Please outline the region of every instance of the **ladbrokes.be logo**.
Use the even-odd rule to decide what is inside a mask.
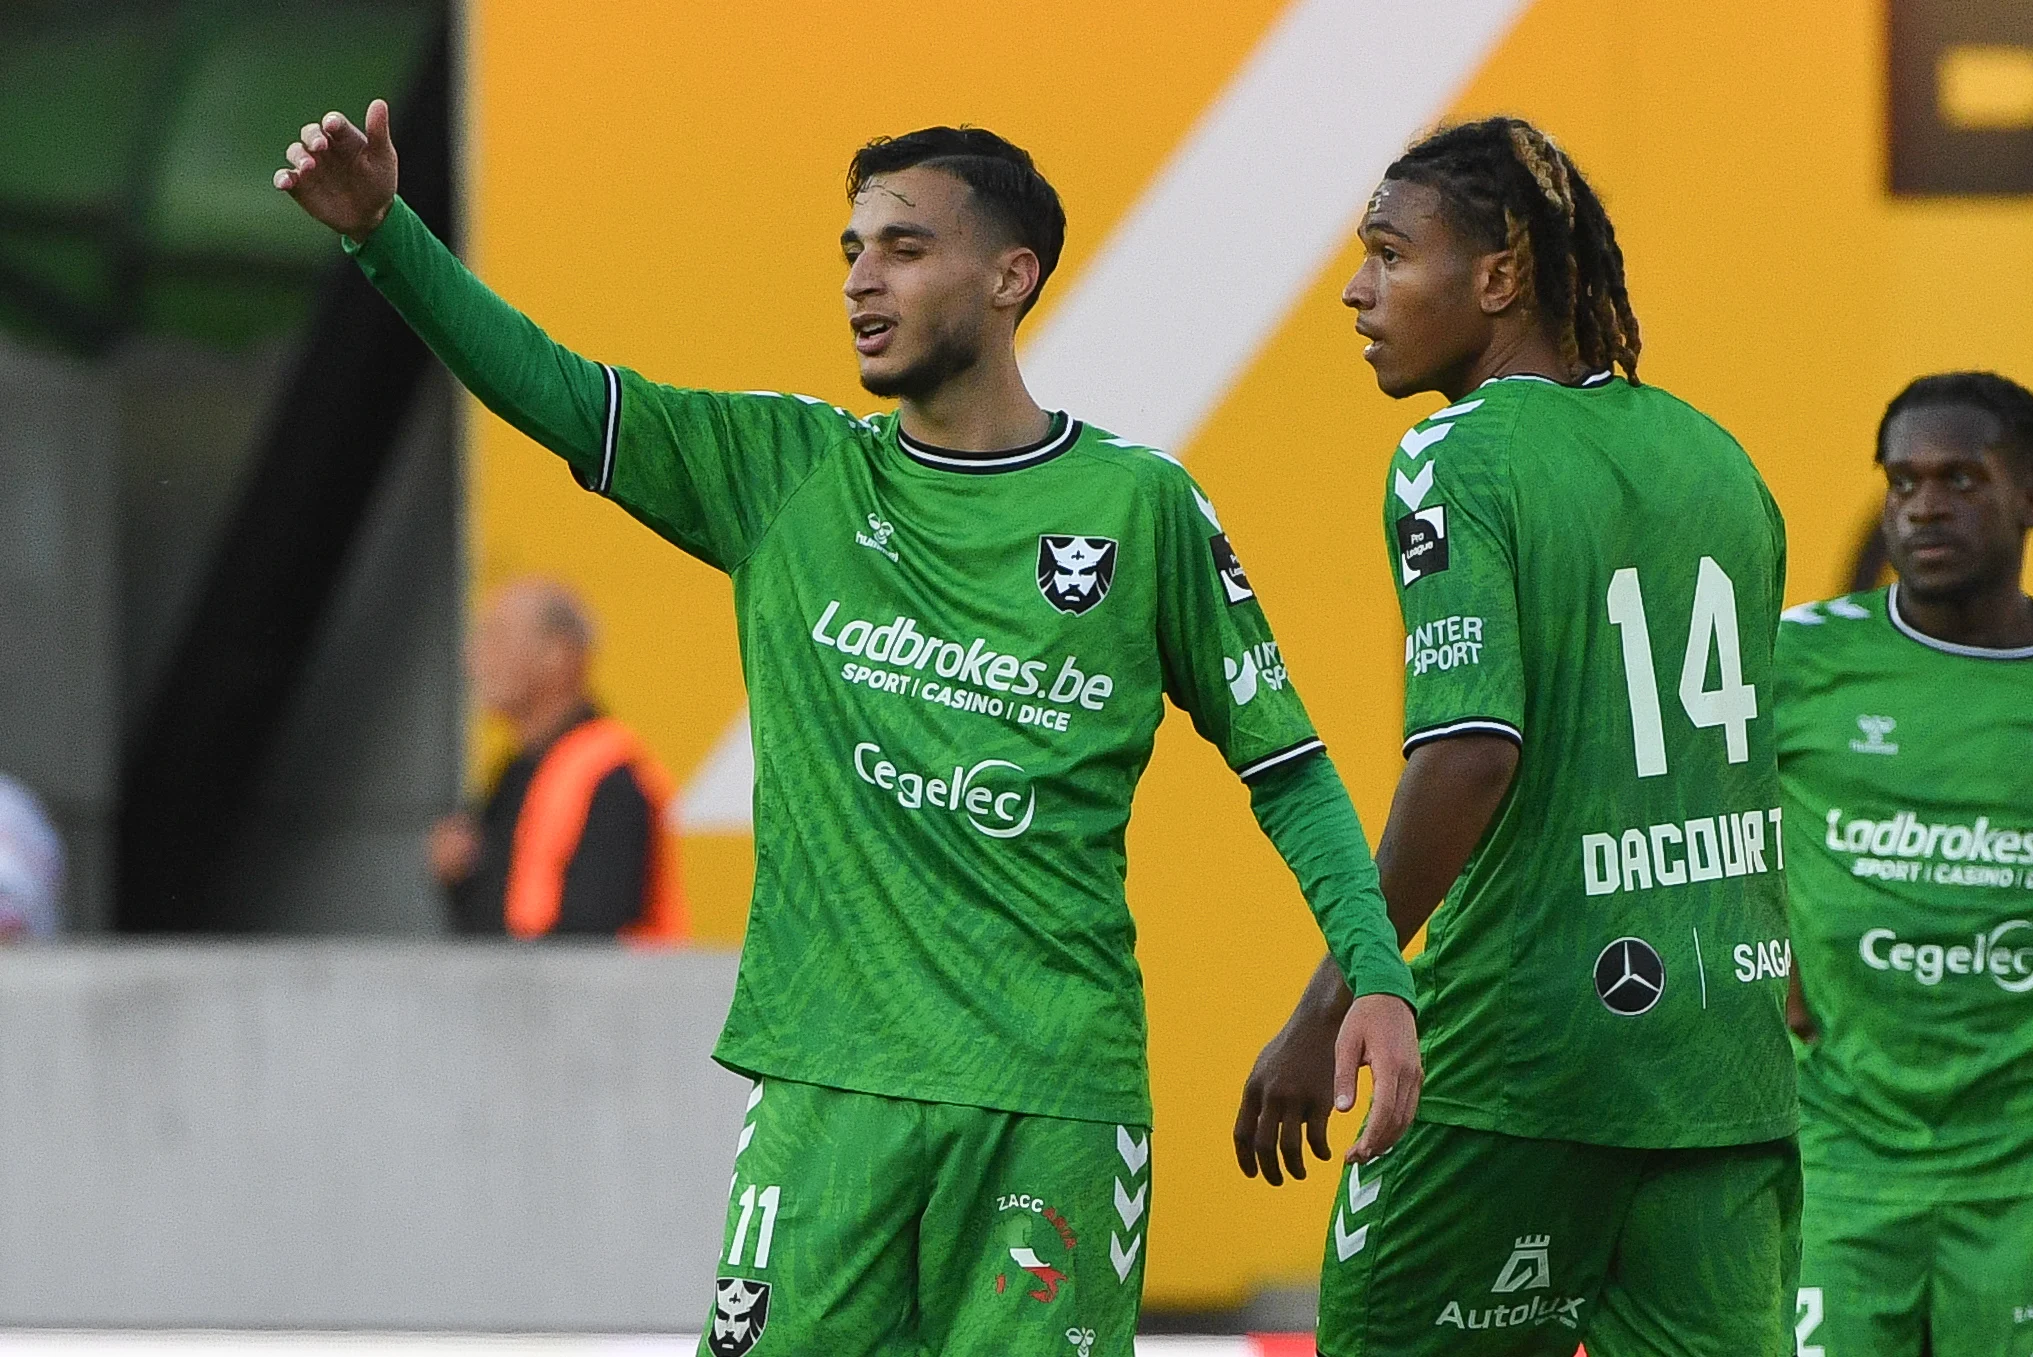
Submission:
[[[1005,759],[985,759],[968,766],[959,765],[935,775],[900,769],[873,741],[856,744],[853,754],[854,769],[862,781],[893,795],[898,805],[909,811],[933,810],[963,816],[974,829],[988,837],[1005,840],[1021,837],[1033,823],[1037,796],[1025,769]]]

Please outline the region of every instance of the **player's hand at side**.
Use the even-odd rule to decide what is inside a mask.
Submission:
[[[389,128],[389,110],[386,101],[378,99],[369,104],[362,129],[338,112],[327,113],[319,122],[306,124],[284,154],[289,166],[275,172],[274,187],[290,194],[307,213],[325,225],[357,241],[364,241],[383,221],[397,192],[398,163]]]
[[[1410,1006],[1392,995],[1371,994],[1358,997],[1343,1020],[1335,1047],[1334,1090],[1336,1110],[1347,1111],[1355,1104],[1358,1068],[1368,1064],[1373,1076],[1372,1104],[1365,1126],[1347,1156],[1349,1162],[1366,1163],[1390,1149],[1408,1128],[1416,1112],[1423,1080],[1415,1016]]]
[[[1280,1159],[1295,1181],[1307,1178],[1305,1144],[1310,1144],[1314,1157],[1324,1161],[1333,1157],[1326,1133],[1334,1104],[1335,1049],[1338,1024],[1334,1018],[1304,1003],[1262,1050],[1246,1082],[1233,1136],[1239,1167],[1247,1177],[1261,1176],[1272,1186],[1283,1185]]]

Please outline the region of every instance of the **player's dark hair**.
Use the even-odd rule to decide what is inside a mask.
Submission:
[[[1440,193],[1449,222],[1470,240],[1488,250],[1512,249],[1567,363],[1577,376],[1620,367],[1635,385],[1641,333],[1627,293],[1623,257],[1605,208],[1570,156],[1535,126],[1515,117],[1495,117],[1445,128],[1412,145],[1386,172],[1385,178],[1426,185]]]
[[[1890,402],[1877,431],[1876,460],[1882,463],[1886,454],[1888,430],[1895,417],[1910,410],[1949,408],[1971,410],[1990,415],[1998,424],[2000,444],[2011,453],[2020,472],[2033,476],[2033,391],[1996,373],[1981,371],[1961,371],[1925,376],[1912,382]]]
[[[1018,316],[1027,315],[1056,267],[1063,248],[1067,220],[1057,192],[1042,175],[1027,152],[984,128],[937,126],[894,137],[879,137],[857,150],[850,164],[846,184],[849,201],[856,199],[871,178],[915,167],[933,168],[951,175],[968,185],[982,211],[1017,244],[1032,251],[1040,262],[1039,279]]]

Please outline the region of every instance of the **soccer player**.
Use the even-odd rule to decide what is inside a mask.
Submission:
[[[1639,335],[1610,218],[1569,156],[1527,122],[1499,117],[1437,132],[1392,164],[1359,226],[1366,258],[1344,292],[1382,391],[1394,398],[1439,391],[1449,404],[1405,433],[1387,471],[1384,520],[1405,627],[1405,767],[1378,855],[1384,893],[1402,942],[1433,916],[1427,948],[1415,963],[1428,1076],[1418,1118],[1391,1155],[1347,1170],[1325,1247],[1318,1346],[1327,1357],[1571,1354],[1584,1334],[1591,1356],[1775,1357],[1790,1352],[1800,1193],[1783,970],[1737,965],[1745,949],[1783,950],[1785,929],[1771,679],[1785,556],[1782,519],[1751,461],[1715,422],[1636,376]],[[1302,1171],[1301,1128],[1326,1157],[1324,1055],[1346,995],[1330,957],[1248,1081],[1234,1139],[1244,1172]]]
[[[373,282],[482,402],[565,459],[577,477],[689,554],[732,575],[755,745],[757,878],[736,994],[716,1058],[754,1079],[702,1351],[714,1354],[1129,1354],[1137,1317],[1152,1178],[1144,1009],[1124,888],[1124,826],[1168,695],[1249,786],[1255,814],[1298,878],[1359,998],[1341,1035],[1349,1090],[1364,1061],[1385,1093],[1365,1148],[1381,1151],[1411,1118],[1420,1077],[1410,991],[1355,812],[1302,707],[1249,581],[1206,498],[1174,459],[1034,403],[1015,362],[1014,333],[1059,259],[1065,220],[1057,195],[1023,151],[983,129],[932,128],[862,147],[849,170],[844,305],[864,387],[900,407],[865,419],[807,396],[679,390],[567,352],[472,277],[400,201],[386,104],[374,102],[361,130],[336,113],[304,127],[275,183],[339,233]]]
[[[1877,457],[1888,483],[1881,524],[1898,584],[1788,611],[1778,637],[1778,755],[1786,814],[1799,1064],[1805,1202],[1797,1342],[1805,1357],[2033,1357],[2033,765],[2033,602],[2021,590],[2027,534],[2033,526],[2033,392],[1992,373],[1953,373],[1918,379],[1892,402],[1878,430]],[[1760,948],[1737,953],[1738,971],[1768,966]]]

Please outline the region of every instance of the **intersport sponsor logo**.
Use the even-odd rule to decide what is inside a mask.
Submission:
[[[1016,839],[1032,826],[1036,808],[1036,792],[1025,769],[1010,760],[991,758],[934,775],[902,769],[874,742],[864,741],[853,747],[853,766],[859,779],[893,796],[899,806],[910,812],[942,812],[962,817],[979,833],[998,840]]]
[[[2011,918],[1985,933],[1974,934],[1968,944],[1913,943],[1900,941],[1896,930],[1874,927],[1860,936],[1858,951],[1864,964],[1874,970],[1909,973],[1923,986],[1936,986],[1949,976],[1987,977],[2011,994],[2033,992],[2033,921]]]

